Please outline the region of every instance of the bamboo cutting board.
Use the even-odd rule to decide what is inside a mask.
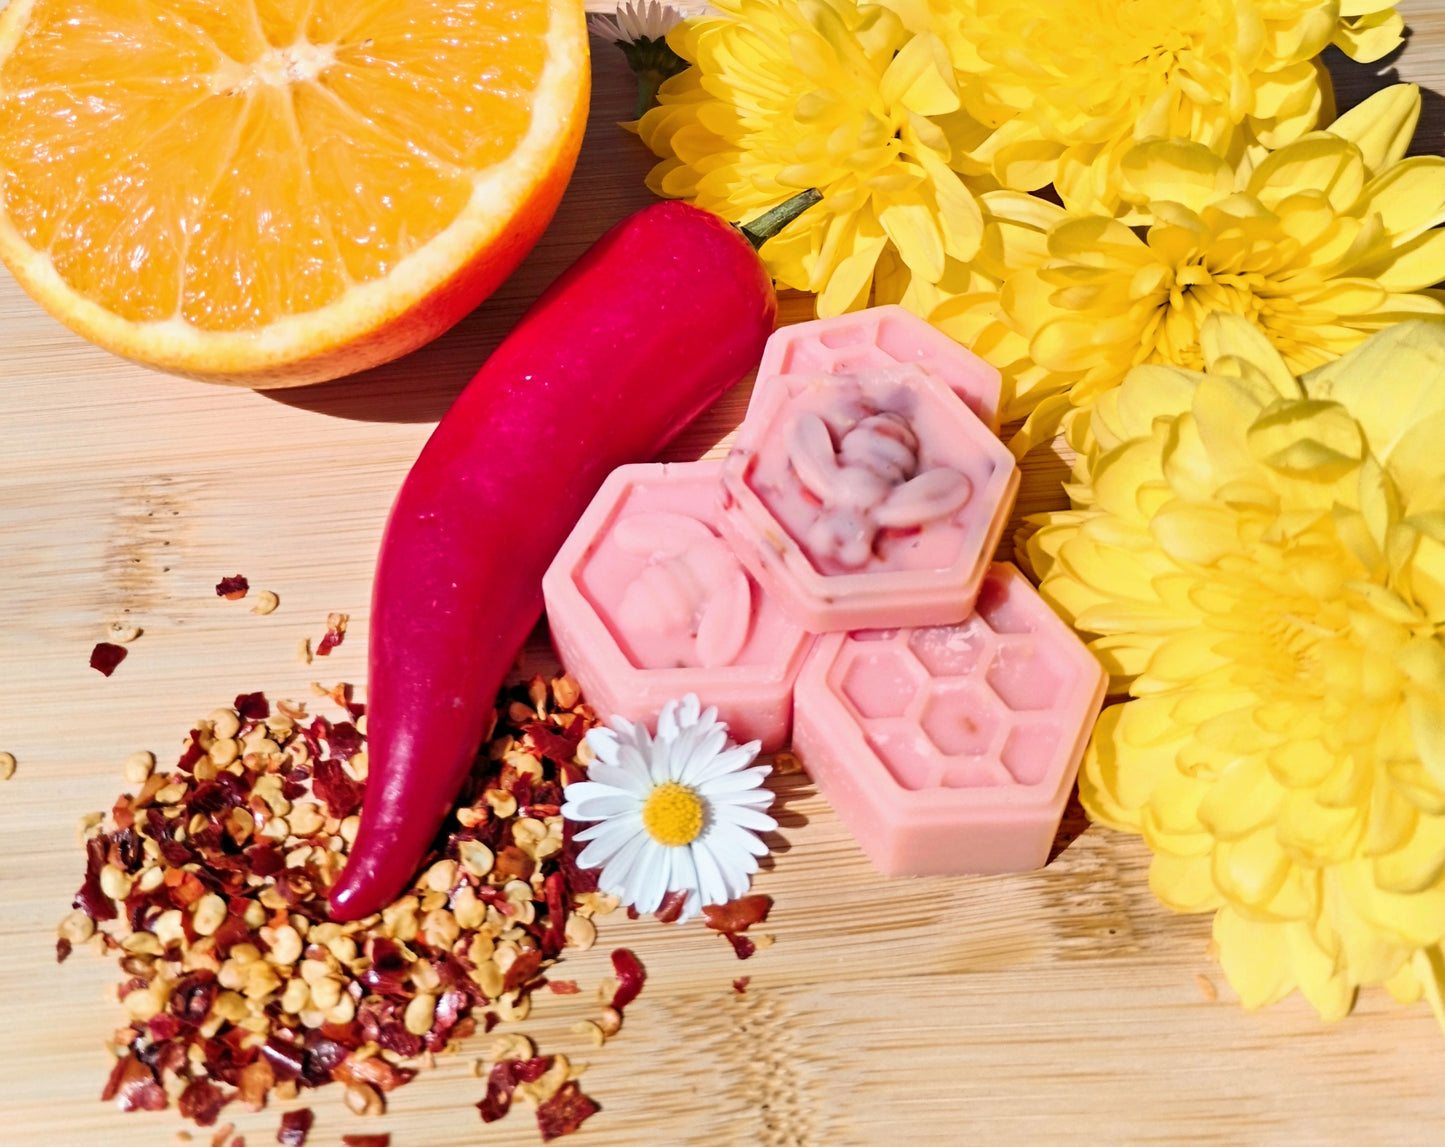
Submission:
[[[559,973],[584,985],[582,997],[537,996],[524,1030],[542,1050],[589,1063],[583,1086],[603,1107],[571,1141],[582,1147],[848,1147],[877,1144],[1148,1143],[1440,1143],[1445,1040],[1425,1005],[1405,1008],[1370,990],[1347,1021],[1325,1026],[1298,996],[1256,1015],[1242,1012],[1207,953],[1208,918],[1172,916],[1149,895],[1144,845],[1069,817],[1049,867],[1021,877],[881,880],[805,777],[778,780],[781,830],[757,889],[773,896],[772,945],[740,964],[724,940],[702,930],[606,918],[593,951],[567,955]],[[111,1062],[102,1045],[122,1014],[102,993],[117,971],[82,948],[57,968],[53,932],[84,872],[76,818],[114,803],[126,754],[145,747],[170,764],[194,720],[243,691],[304,699],[311,681],[363,683],[370,575],[384,517],[398,485],[437,418],[534,295],[613,222],[650,200],[641,183],[650,157],[615,124],[628,116],[634,92],[618,52],[595,41],[595,101],[582,159],[557,219],[535,253],[496,297],[449,334],[406,360],[353,379],[271,396],[153,375],[85,344],[46,316],[0,271],[0,747],[20,761],[0,800],[0,1142],[10,1147],[157,1147],[183,1127],[176,1114],[122,1115],[96,1100]],[[318,1113],[311,1144],[335,1147],[343,1133],[391,1131],[395,1147],[531,1144],[539,1137],[526,1109],[485,1127],[473,1107],[484,1089],[471,1068],[489,1041],[482,1037],[390,1097],[389,1114],[366,1122],[346,1112],[334,1086],[255,1115],[225,1110],[252,1147],[273,1142],[281,1110],[307,1103]],[[613,946],[633,947],[650,975],[622,1033],[599,1051],[568,1028],[596,1010],[591,991]],[[1414,35],[1393,67],[1404,78],[1445,87],[1445,2],[1402,3]],[[745,406],[746,385],[726,398],[668,452],[675,459],[719,452]],[[111,679],[88,668],[89,650],[119,618],[144,629]],[[329,611],[352,615],[345,645],[308,667],[295,656],[299,639],[319,640]],[[1063,464],[1030,459],[1019,512],[1050,506]],[[1394,76],[1332,57],[1342,108]],[[1441,151],[1445,100],[1428,90],[1417,151]],[[247,575],[254,597],[227,603],[212,590],[222,575]],[[281,607],[263,618],[249,612],[257,589],[276,591]],[[807,298],[785,299],[786,321],[810,317]],[[535,642],[528,667],[548,669],[544,642]]]

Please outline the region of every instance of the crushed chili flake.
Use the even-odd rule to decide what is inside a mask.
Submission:
[[[495,1122],[504,1117],[510,1109],[517,1081],[513,1070],[516,1060],[503,1059],[494,1064],[487,1078],[487,1086],[482,1099],[476,1105],[480,1113],[481,1120],[485,1123]]]
[[[391,1137],[389,1133],[379,1134],[343,1134],[341,1141],[344,1147],[390,1147]]]
[[[756,951],[757,946],[749,937],[733,932],[722,933],[732,946],[739,960],[749,959]]]
[[[610,1005],[620,1012],[639,995],[642,989],[646,976],[645,970],[633,952],[627,949],[617,949],[610,956],[618,986]]]
[[[576,980],[561,981],[548,979],[547,984],[549,990],[558,995],[572,995],[579,994],[580,988]]]
[[[71,955],[73,948],[72,942],[64,937],[57,939],[56,948],[56,963],[63,963]]]
[[[772,905],[771,897],[763,894],[749,894],[720,905],[707,905],[703,910],[707,928],[724,933],[742,933],[753,925],[766,921]]]
[[[90,655],[89,663],[90,667],[98,671],[105,677],[110,677],[118,666],[128,656],[128,651],[124,646],[109,642],[99,642],[94,647]]]
[[[326,632],[315,648],[315,655],[320,656],[328,656],[332,650],[341,644],[344,640],[350,615],[342,613],[333,613],[328,615],[326,626]]]
[[[750,977],[744,976],[732,981],[732,986],[735,991],[740,994],[744,994],[750,982]]]
[[[192,1120],[199,1126],[210,1126],[214,1124],[222,1109],[234,1097],[226,1095],[207,1079],[196,1079],[189,1083],[180,1094],[177,1103],[181,1116]]]
[[[304,1147],[314,1120],[314,1114],[311,1108],[304,1108],[283,1114],[276,1141],[284,1147]]]
[[[271,1094],[287,1099],[332,1082],[390,1092],[473,1032],[520,1017],[574,933],[592,942],[596,927],[565,928],[574,915],[582,925],[614,907],[596,894],[595,874],[575,868],[577,850],[558,811],[566,773],[537,746],[536,725],[556,726],[559,745],[581,735],[596,719],[574,694],[571,708],[559,711],[539,679],[502,691],[498,721],[447,824],[413,887],[378,916],[342,925],[327,919],[325,898],[350,849],[348,824],[365,792],[363,709],[344,686],[320,691],[345,709],[346,718],[308,717],[304,707],[252,693],[238,695],[231,710],[214,712],[188,732],[174,771],[155,770],[139,793],[117,799],[108,824],[87,839],[84,881],[74,901],[103,946],[121,960],[120,998],[129,1022],[113,1038],[123,1051],[102,1094],[128,1110],[161,1110],[175,1097],[183,1115],[210,1126],[228,1102],[259,1111]],[[511,1064],[489,1094],[498,1119],[518,1086],[536,1083],[553,1061],[541,1056]],[[577,1126],[596,1106],[571,1092],[549,1110],[554,1134]],[[633,970],[618,977],[625,1000],[641,987],[642,968],[628,952]],[[548,835],[513,831],[524,817],[541,823]],[[528,697],[524,727],[510,718],[512,703]],[[300,1113],[277,1134],[302,1135]],[[576,991],[575,981],[551,981],[555,993]],[[493,807],[505,795],[515,807]]]
[[[240,574],[221,578],[215,588],[216,594],[228,600],[238,600],[245,597],[249,589],[249,583],[246,577]]]
[[[748,959],[757,951],[756,942],[741,934],[751,926],[766,921],[772,905],[771,897],[761,894],[749,894],[721,905],[706,905],[703,910],[707,927],[719,932],[730,942],[738,959]]]
[[[536,1116],[543,1142],[549,1141],[577,1130],[583,1121],[599,1110],[599,1106],[589,1097],[581,1091],[575,1080],[567,1080],[553,1095],[538,1106]]]
[[[680,918],[689,894],[688,890],[675,890],[665,894],[659,906],[653,915],[660,923],[674,923]]]
[[[256,692],[237,696],[233,705],[240,719],[244,721],[265,721],[270,715],[270,707],[264,692]]]
[[[102,1101],[115,1100],[118,1108],[124,1112],[140,1110],[163,1110],[168,1103],[166,1094],[156,1078],[154,1069],[135,1055],[126,1055],[117,1060],[101,1096]]]

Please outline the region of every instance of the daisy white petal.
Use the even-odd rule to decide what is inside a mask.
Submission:
[[[737,790],[719,791],[709,788],[708,795],[710,800],[720,803],[741,803],[766,808],[774,802],[775,794],[769,789],[763,786]]]
[[[731,804],[726,805],[718,804],[716,808],[719,822],[732,824],[758,832],[769,832],[777,829],[777,823],[774,818],[760,811],[743,805]]]
[[[702,774],[722,756],[728,743],[726,726],[715,725],[711,727],[695,726],[694,733],[685,749],[686,755],[680,760],[677,775],[685,783],[697,784]]]
[[[727,885],[721,868],[711,849],[700,841],[690,846],[692,859],[696,867],[700,897],[703,905],[724,903],[730,898],[727,891]]]
[[[616,895],[625,902],[630,902],[631,896],[629,878],[638,859],[648,850],[656,847],[655,842],[644,831],[628,838],[622,847],[603,867],[599,879],[599,888],[611,895]]]
[[[648,863],[637,867],[633,882],[634,892],[631,905],[641,914],[649,914],[657,910],[667,890],[671,867],[671,855],[678,850],[662,848],[656,857],[648,857]]]
[[[672,848],[672,871],[668,878],[668,893],[680,893],[685,890],[695,895],[688,897],[688,904],[694,903],[698,889],[698,867],[692,859],[692,848],[690,844],[687,848]],[[689,909],[683,905],[683,912]]]
[[[617,735],[613,730],[604,726],[598,726],[588,730],[584,738],[589,747],[604,764],[615,766],[618,760],[619,743]]]
[[[578,864],[583,867],[598,867],[607,865],[633,840],[647,836],[638,818],[637,820],[609,820],[600,822],[585,833],[578,834],[578,839],[590,836],[590,842],[578,857]]]
[[[724,903],[746,894],[750,885],[750,877],[756,870],[756,863],[751,856],[744,854],[731,856],[728,849],[723,849],[716,854],[725,889],[724,898],[717,903]]]
[[[688,783],[701,786],[714,778],[743,769],[755,759],[760,747],[760,742],[753,741],[745,744],[732,747],[706,762],[690,777]]]
[[[658,740],[674,741],[679,735],[680,731],[677,716],[678,702],[674,700],[666,703],[659,714],[657,724],[657,736]]]
[[[621,791],[626,791],[610,783],[602,781],[596,776],[595,772],[589,770],[589,780],[576,781],[566,787],[565,792],[565,799],[566,803],[572,803],[580,799],[584,800],[595,796],[614,795]]]
[[[596,791],[574,796],[571,790],[584,786],[580,783],[568,786],[564,808],[566,816],[573,820],[592,821],[602,820],[640,809],[639,798],[634,794],[617,790],[610,786],[596,785]]]
[[[604,784],[630,793],[643,799],[650,792],[652,785],[647,777],[620,767],[594,762],[588,769],[587,774],[589,781]],[[575,782],[565,789],[565,795],[570,798],[573,790],[579,782]]]
[[[673,770],[672,766],[675,741],[660,736],[654,740],[648,762],[648,775],[654,785],[659,785],[673,779]]]
[[[645,754],[637,745],[627,742],[620,742],[618,753],[618,767],[646,778],[650,778],[649,754]]]
[[[726,793],[741,792],[757,789],[764,784],[769,772],[767,769],[749,769],[741,772],[725,774],[705,781],[699,786],[710,796]]]
[[[755,856],[767,855],[768,847],[754,833],[739,825],[720,819],[711,828],[710,832],[716,836],[718,842],[725,842],[730,846]]]

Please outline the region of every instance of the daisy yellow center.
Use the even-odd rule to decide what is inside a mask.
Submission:
[[[641,816],[644,827],[654,840],[665,846],[676,847],[689,844],[699,836],[703,828],[704,816],[703,802],[693,789],[675,782],[667,782],[655,788],[643,805]]]

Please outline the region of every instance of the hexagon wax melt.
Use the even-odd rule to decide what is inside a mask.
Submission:
[[[717,532],[720,462],[624,465],[609,476],[556,556],[542,584],[554,649],[601,717],[616,715],[650,725],[666,702],[695,692],[704,705],[715,705],[735,741],[760,740],[766,753],[789,743],[792,686],[812,638],[759,587]]]
[[[1107,677],[1095,658],[1014,567],[1003,562],[990,567],[974,614],[960,625],[828,634],[817,642],[795,686],[794,745],[810,774],[878,869],[888,876],[1028,871],[1045,863],[1105,691]]]
[[[864,309],[832,318],[790,325],[774,333],[767,342],[756,376],[759,381],[778,375],[845,374],[869,368],[914,364],[939,377],[994,433],[998,433],[1001,378],[998,370],[919,317],[895,304]],[[750,406],[757,403],[761,388],[755,388]]]
[[[1017,493],[1019,476],[1013,456],[946,379],[960,386],[989,372],[996,406],[998,376],[965,350],[898,308],[880,308],[885,314],[869,312],[781,329],[770,338],[764,361],[788,368],[790,373],[759,375],[750,408],[724,466],[721,529],[758,582],[805,628],[818,633],[858,628],[957,623],[969,614]],[[820,352],[840,340],[848,353],[825,364]],[[914,338],[928,350],[904,362],[904,348]]]

